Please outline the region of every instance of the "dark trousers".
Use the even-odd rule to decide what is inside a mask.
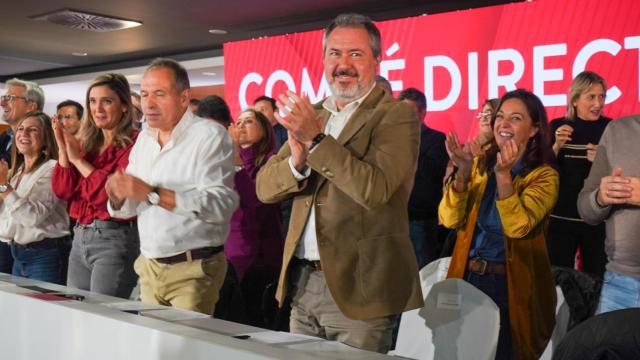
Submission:
[[[438,232],[437,219],[418,220],[410,220],[409,225],[410,238],[412,243],[419,269],[438,258],[441,250],[440,243],[438,239]]]
[[[582,270],[600,277],[603,276],[607,259],[604,248],[604,243],[606,235],[604,223],[595,226],[580,222],[561,219],[551,217],[549,222],[547,238],[547,246],[551,265],[572,268],[574,268],[576,250],[580,247],[582,263]]]
[[[0,272],[11,274],[13,265],[13,258],[11,252],[10,246],[4,242],[0,242]]]
[[[278,269],[266,266],[250,268],[246,270],[243,279],[239,281],[246,307],[247,324],[258,327],[265,328],[271,328],[273,319],[277,310],[277,303],[274,297],[269,298],[265,298],[265,293],[267,286],[277,280],[278,274]]]
[[[465,281],[473,285],[492,299],[500,309],[500,329],[495,360],[503,360],[512,359],[513,355],[511,337],[508,308],[508,295],[506,279],[506,275],[490,274],[480,275],[474,272],[466,271],[464,277]]]

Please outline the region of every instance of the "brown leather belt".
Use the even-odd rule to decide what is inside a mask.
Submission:
[[[318,271],[323,271],[321,262],[318,260],[312,260],[302,259],[294,257],[298,264],[302,266],[306,266],[311,267]]]
[[[467,270],[475,273],[479,275],[490,274],[497,274],[502,275],[506,274],[506,268],[504,264],[495,262],[491,262],[478,258],[469,259],[467,265]]]
[[[197,260],[207,258],[212,256],[224,250],[224,245],[214,247],[208,247],[193,249],[173,256],[161,258],[153,258],[158,262],[165,264],[174,264],[182,262],[188,261],[190,256],[190,260]]]

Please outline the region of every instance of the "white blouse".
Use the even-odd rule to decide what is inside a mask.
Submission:
[[[58,199],[53,192],[51,182],[52,174],[56,161],[51,159],[41,165],[33,172],[23,175],[20,185],[16,186],[18,175],[11,178],[10,183],[14,190],[6,197],[4,201],[0,200],[0,240],[6,242],[14,241],[23,245],[49,238],[58,238],[69,234],[69,220],[66,201]]]

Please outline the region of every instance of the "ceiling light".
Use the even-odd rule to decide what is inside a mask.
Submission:
[[[228,33],[226,30],[220,29],[212,29],[208,30],[209,33],[215,35],[224,35]]]
[[[129,20],[103,15],[89,13],[68,9],[63,9],[37,16],[29,17],[34,20],[47,21],[59,25],[75,29],[96,32],[106,32],[134,27],[142,25],[142,23],[138,21]]]
[[[210,76],[214,76],[217,74],[214,72],[202,72],[203,75]]]
[[[80,57],[84,57],[88,55],[88,53],[84,52],[75,52],[71,53],[71,55]]]

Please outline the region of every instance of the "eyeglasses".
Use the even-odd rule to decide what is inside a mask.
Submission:
[[[491,117],[492,113],[490,112],[479,112],[476,117],[478,119],[486,117]]]
[[[0,96],[0,100],[3,102],[13,102],[15,98],[19,99],[22,99],[26,101],[27,101],[27,98],[23,96],[19,96],[11,94],[7,94]]]

